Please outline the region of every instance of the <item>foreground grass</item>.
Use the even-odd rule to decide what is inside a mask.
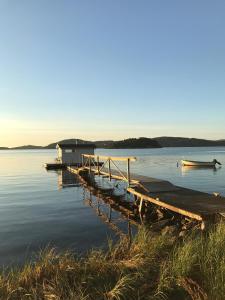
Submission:
[[[42,252],[35,263],[25,265],[23,269],[2,273],[0,279],[0,299],[50,299],[70,300],[133,299],[204,299],[225,299],[225,224],[220,223],[205,234],[193,233],[182,242],[176,241],[170,236],[155,235],[145,228],[141,229],[131,244],[125,238],[115,245],[109,244],[109,250],[105,252],[101,250],[90,251],[85,258],[79,258],[69,253],[57,254],[54,249],[48,249]]]
[[[225,223],[219,223],[210,229],[207,233],[196,236],[192,235],[187,238],[179,245],[175,245],[171,252],[169,258],[165,261],[161,267],[160,278],[158,290],[171,291],[186,290],[192,299],[215,299],[221,300],[225,299]]]

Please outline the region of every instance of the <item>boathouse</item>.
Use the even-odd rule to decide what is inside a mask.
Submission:
[[[61,164],[70,165],[78,165],[82,163],[82,154],[94,155],[95,144],[91,143],[74,143],[70,144],[62,143],[58,143],[56,147],[57,148],[58,156],[58,160]]]

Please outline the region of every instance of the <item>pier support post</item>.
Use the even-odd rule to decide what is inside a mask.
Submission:
[[[83,153],[81,157],[82,159],[82,167],[84,167],[84,158]]]
[[[108,164],[109,178],[110,182],[111,180],[111,164],[110,159],[109,157]]]
[[[91,158],[89,158],[89,173],[91,173]]]
[[[127,175],[128,187],[130,187],[130,160],[128,157],[127,162]]]
[[[108,222],[111,222],[112,208],[110,204],[109,207],[109,211],[108,218]]]
[[[140,199],[139,210],[139,214],[140,218],[142,224],[143,223],[142,212],[143,198]]]
[[[100,171],[99,160],[99,156],[97,156],[97,167],[98,175],[100,175]]]
[[[202,231],[206,231],[213,225],[211,224],[215,224],[216,220],[216,216],[215,215],[213,216],[208,216],[207,218],[203,219],[201,223],[201,227],[200,227]]]

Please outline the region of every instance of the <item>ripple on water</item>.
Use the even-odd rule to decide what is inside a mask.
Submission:
[[[60,249],[74,248],[78,251],[84,251],[88,248],[103,245],[108,237],[116,238],[116,233],[105,224],[98,216],[95,210],[90,207],[87,200],[90,199],[90,193],[84,190],[83,186],[75,186],[68,188],[61,188],[60,183],[67,179],[70,185],[74,177],[66,177],[60,172],[48,172],[42,167],[45,162],[53,161],[56,154],[55,150],[28,151],[0,151],[0,244],[0,264],[23,262],[32,252],[44,247],[49,244],[56,246]],[[203,170],[184,170],[176,165],[183,158],[194,160],[200,160],[211,161],[214,157],[225,166],[225,147],[208,148],[173,148],[151,149],[126,149],[122,150],[116,149],[97,149],[97,154],[112,155],[136,156],[138,160],[131,164],[131,171],[139,174],[168,180],[175,184],[207,192],[218,192],[225,196],[225,167],[215,171],[211,169]],[[119,228],[125,232],[127,231],[127,221],[122,219],[117,212],[112,212],[112,219]],[[107,214],[110,208],[101,202],[102,213]],[[91,197],[94,205],[97,201],[95,197]],[[126,170],[126,166],[119,164],[122,169]]]

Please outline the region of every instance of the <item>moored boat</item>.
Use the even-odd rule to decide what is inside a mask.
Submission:
[[[219,163],[215,158],[213,161],[209,162],[198,161],[182,160],[181,163],[183,166],[201,167],[215,167],[217,163],[218,164],[221,165],[220,161]]]

